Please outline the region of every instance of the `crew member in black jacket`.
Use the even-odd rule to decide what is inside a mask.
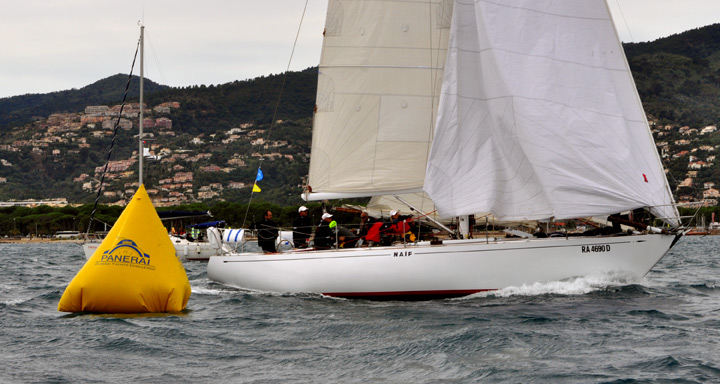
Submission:
[[[263,218],[264,217],[263,221],[254,224],[254,228],[257,230],[258,244],[265,253],[272,253],[276,252],[276,240],[278,236],[278,225],[272,219],[272,212],[268,210],[264,212]]]
[[[329,213],[324,213],[322,216],[322,220],[320,224],[317,228],[315,234],[314,240],[314,244],[315,248],[320,249],[329,249],[334,245],[335,241],[335,233],[332,227],[330,226],[333,221],[332,218],[333,215]]]
[[[306,248],[312,233],[312,226],[310,217],[308,215],[308,210],[305,206],[301,206],[298,210],[298,217],[294,219],[293,224],[293,243],[296,248]]]

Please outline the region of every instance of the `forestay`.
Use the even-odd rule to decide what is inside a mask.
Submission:
[[[305,197],[314,200],[355,196],[367,196],[423,190],[426,163],[433,131],[447,46],[453,2],[448,0],[329,1],[322,55],[319,66],[318,88],[308,184],[314,194]]]
[[[477,212],[491,212],[501,220],[537,219],[554,217],[559,219],[608,214],[643,207],[652,207],[651,212],[671,224],[678,224],[677,211],[620,43],[618,39],[606,3],[601,0],[510,0],[502,1],[456,1],[452,23],[450,44],[436,130],[429,161],[425,188],[442,216],[462,215]]]

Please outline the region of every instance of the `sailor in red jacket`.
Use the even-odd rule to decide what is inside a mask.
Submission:
[[[390,212],[391,218],[392,223],[388,231],[388,234],[401,236],[402,237],[409,232],[411,233],[411,241],[415,241],[414,228],[414,223],[411,215],[400,217],[399,212],[395,210]]]

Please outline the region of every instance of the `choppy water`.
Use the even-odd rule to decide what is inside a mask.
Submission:
[[[92,382],[377,383],[657,383],[720,383],[720,290],[716,286],[720,272],[719,237],[685,237],[644,279],[632,282],[621,276],[592,276],[571,281],[512,288],[462,299],[421,302],[376,302],[340,300],[313,295],[282,295],[250,293],[218,285],[207,280],[204,263],[185,263],[193,291],[186,312],[180,315],[116,316],[62,314],[56,310],[62,291],[85,261],[81,247],[73,244],[0,244],[0,382]]]

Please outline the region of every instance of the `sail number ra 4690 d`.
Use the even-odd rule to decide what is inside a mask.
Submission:
[[[582,250],[582,253],[599,252],[608,252],[612,249],[611,248],[609,244],[604,244],[600,245],[586,246],[581,246]]]

